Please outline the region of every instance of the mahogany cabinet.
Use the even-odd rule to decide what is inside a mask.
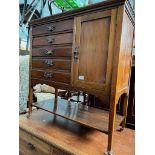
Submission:
[[[112,154],[111,150],[115,123],[121,117],[116,115],[116,107],[119,99],[123,94],[123,110],[122,125],[124,127],[126,118],[128,101],[130,71],[131,65],[131,53],[133,41],[134,21],[134,14],[131,6],[128,0],[106,0],[106,1],[78,9],[73,10],[30,22],[31,45],[30,68],[29,105],[29,116],[32,111],[32,106],[35,106],[55,114],[66,118],[90,127],[92,127],[101,131],[106,131],[97,127],[97,124],[105,124],[102,126],[108,126],[108,145],[106,154]],[[32,103],[33,90],[33,86],[39,83],[50,85],[58,89],[81,91],[94,95],[102,100],[104,103],[109,105],[110,108],[107,119],[107,113],[94,108],[94,109],[87,107],[87,109],[76,109],[72,117],[63,113],[63,107],[60,111],[60,106],[57,107],[57,90],[55,96],[54,109],[46,109],[38,104]],[[74,108],[81,108],[78,106],[74,105]]]

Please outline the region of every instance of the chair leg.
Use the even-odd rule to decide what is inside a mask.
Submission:
[[[80,102],[79,98],[80,96],[80,92],[78,92],[77,95],[77,102]]]
[[[84,92],[82,93],[83,97],[83,103],[85,106],[86,100],[86,93]]]
[[[55,88],[55,94],[54,103],[56,106],[58,99],[58,90],[59,89]]]

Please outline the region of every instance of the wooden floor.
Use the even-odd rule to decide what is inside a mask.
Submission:
[[[104,133],[98,131],[84,126],[74,122],[66,119],[59,116],[56,116],[48,112],[41,110],[37,110],[32,113],[32,115],[28,120],[26,116],[27,115],[21,115],[20,118],[20,123],[19,121],[20,128],[32,133],[39,138],[41,138],[48,142],[48,143],[52,145],[57,146],[69,152],[80,155],[102,155],[106,151],[108,135]],[[134,155],[134,144],[135,146],[134,140],[135,134],[134,130],[129,129],[125,129],[125,130],[121,132],[115,131],[114,135],[113,148],[113,152],[117,155]]]

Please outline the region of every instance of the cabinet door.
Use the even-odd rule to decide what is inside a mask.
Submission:
[[[88,15],[81,16],[74,19],[74,38],[73,47],[72,70],[72,86],[77,87],[89,89],[94,89],[98,90],[105,91],[110,89],[111,75],[112,71],[112,62],[113,50],[116,19],[116,10],[114,9],[115,10],[102,11],[97,13],[93,13]]]

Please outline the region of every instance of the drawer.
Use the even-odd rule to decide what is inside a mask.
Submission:
[[[62,32],[68,30],[73,30],[73,24],[74,22],[72,18],[71,20],[67,20],[56,22],[45,24],[34,27],[33,27],[32,31],[32,35],[37,35],[44,34],[55,33]]]
[[[33,46],[49,45],[54,44],[52,45],[63,44],[71,44],[73,39],[73,34],[71,33],[63,33],[65,34],[61,34],[46,36],[33,38]]]
[[[51,155],[74,155],[69,153],[68,153],[63,150],[57,148],[53,146],[51,148]]]
[[[72,53],[72,47],[70,46],[59,47],[53,46],[45,46],[41,48],[33,48],[32,56],[41,56],[56,57],[71,57]]]
[[[49,69],[67,70],[71,70],[71,60],[67,60],[55,59],[45,59],[41,58],[43,59],[32,59],[32,68],[43,68],[51,70]]]
[[[20,138],[19,139],[19,148],[20,154],[25,155],[49,155],[51,152],[51,146],[43,141],[37,138],[22,130],[20,130],[19,133]]]
[[[60,72],[55,71],[43,70],[36,70],[32,69],[31,74],[32,77],[30,78],[40,78],[38,79],[49,80],[47,81],[51,80],[52,81],[66,83],[70,83],[70,79],[71,77],[70,73]]]

